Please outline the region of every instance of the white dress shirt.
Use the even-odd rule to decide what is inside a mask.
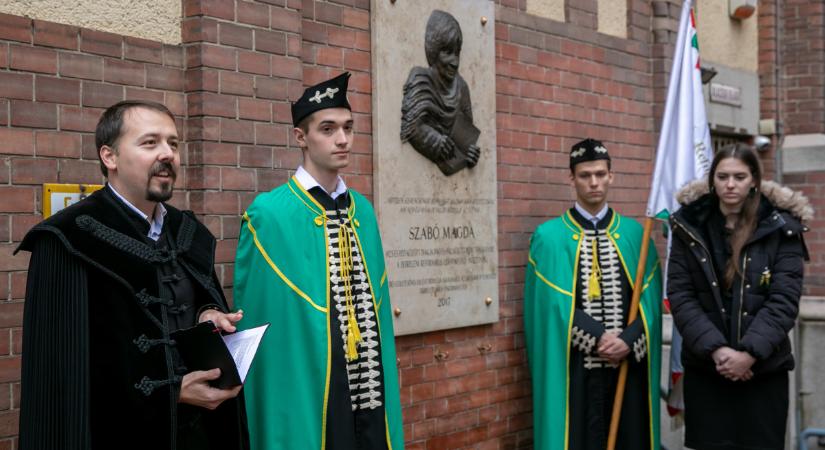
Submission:
[[[318,186],[333,199],[335,199],[347,191],[347,187],[343,180],[339,175],[337,178],[336,188],[330,193],[308,172],[301,166],[299,166],[295,174],[296,179],[304,189],[308,191],[312,188]]]
[[[107,183],[108,188],[122,201],[131,209],[134,211],[150,223],[150,228],[147,237],[155,241],[159,239],[162,231],[165,215],[167,214],[167,210],[162,203],[158,202],[152,220],[149,220],[149,217],[120,194],[112,185]]]
[[[591,222],[592,222],[595,227],[606,215],[608,211],[608,204],[606,203],[602,209],[595,215],[592,215],[577,202],[575,204],[575,209],[585,218]]]

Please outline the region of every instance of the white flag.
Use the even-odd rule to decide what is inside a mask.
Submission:
[[[712,157],[712,147],[703,98],[697,34],[690,0],[685,0],[683,5],[661,132],[657,150],[656,162],[651,189],[646,211],[646,216],[665,219],[678,209],[678,204],[674,197],[675,193],[687,183],[707,175]]]
[[[691,0],[684,0],[670,78],[664,116],[657,150],[656,163],[646,212],[646,216],[666,219],[680,208],[674,194],[687,183],[707,176],[713,154],[702,89],[698,42]],[[669,391],[667,402],[669,414],[675,416],[684,409],[681,355],[681,337],[674,325],[671,346]],[[670,240],[669,236],[667,250],[669,255]]]

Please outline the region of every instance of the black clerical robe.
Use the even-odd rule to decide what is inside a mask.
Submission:
[[[247,449],[248,442],[242,396],[225,402],[214,411],[178,403],[181,379],[188,371],[182,363],[170,333],[182,327],[193,326],[201,307],[228,308],[213,269],[215,239],[190,211],[183,212],[169,206],[160,239],[156,242],[146,237],[149,225],[106,187],[39,224],[26,235],[19,249],[31,252],[24,316],[20,450],[80,449]]]

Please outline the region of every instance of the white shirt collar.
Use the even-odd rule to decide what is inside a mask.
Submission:
[[[308,191],[312,188],[318,186],[333,199],[335,199],[347,191],[347,187],[342,178],[338,176],[335,189],[330,193],[310,174],[301,166],[299,166],[295,174],[296,179],[304,189]]]
[[[606,215],[608,211],[608,204],[606,203],[602,209],[595,215],[591,214],[586,210],[577,202],[575,204],[575,209],[586,219],[590,221],[595,225],[599,223]]]
[[[164,220],[167,211],[163,204],[159,202],[157,204],[154,216],[151,221],[149,219],[147,215],[131,203],[116,190],[111,184],[107,183],[107,185],[115,195],[117,197],[141,217],[150,223],[150,228],[147,237],[155,241],[158,240],[162,231]]]

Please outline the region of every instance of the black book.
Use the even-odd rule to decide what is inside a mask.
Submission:
[[[221,330],[211,321],[205,321],[191,328],[183,329],[172,333],[172,337],[177,343],[177,347],[185,365],[189,371],[201,370],[205,371],[218,368],[222,371],[218,379],[210,381],[211,386],[221,389],[228,389],[242,384],[235,362],[221,334]]]

